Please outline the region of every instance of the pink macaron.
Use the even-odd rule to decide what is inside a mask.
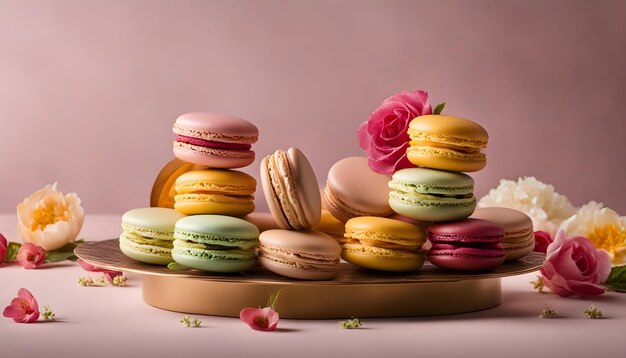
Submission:
[[[428,229],[428,238],[433,245],[428,252],[428,260],[433,264],[441,268],[468,271],[479,271],[492,270],[503,264],[506,256],[502,244],[504,230],[500,225],[486,220],[476,219],[467,219],[462,221],[435,223],[431,224]]]
[[[239,168],[252,164],[255,158],[255,153],[251,149],[252,144],[258,140],[259,132],[256,126],[245,119],[223,114],[199,112],[185,113],[178,117],[172,131],[177,135],[173,145],[174,155],[179,159],[193,164],[216,168]]]
[[[349,157],[338,161],[329,170],[323,196],[323,205],[334,217],[343,222],[347,222],[350,218],[361,216],[387,216],[393,213],[389,203],[389,190],[388,183],[391,177],[376,173],[369,168],[367,157]]]
[[[288,277],[306,280],[328,280],[334,278],[339,267],[340,257],[342,249],[339,243],[329,235],[312,230],[284,230],[279,229],[263,231],[259,237],[260,245],[258,251],[259,261],[263,267],[277,274]]]

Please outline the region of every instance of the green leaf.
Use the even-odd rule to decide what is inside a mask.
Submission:
[[[605,286],[611,290],[619,292],[626,292],[626,264],[621,266],[616,266],[612,267],[611,271],[607,279],[604,284]]]
[[[47,252],[46,251],[45,261],[46,263],[50,263],[59,262],[67,260],[72,260],[76,259],[76,257],[73,252],[59,252],[55,250]]]
[[[441,102],[443,103],[439,103],[435,108],[433,112],[433,114],[438,115],[440,115],[442,112],[445,106],[446,102]]]
[[[19,250],[22,245],[21,243],[13,242],[9,242],[7,248],[6,256],[5,257],[5,261],[15,261]]]
[[[71,242],[65,245],[58,249],[54,250],[47,251],[46,254],[45,262],[49,263],[58,262],[62,261],[69,260],[75,261],[77,258],[74,253],[74,249],[78,246],[78,244],[85,241],[80,240],[80,241]]]

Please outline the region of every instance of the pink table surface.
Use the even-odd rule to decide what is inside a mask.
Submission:
[[[0,318],[0,357],[113,357],[117,356],[174,357],[310,356],[379,357],[459,357],[539,357],[543,356],[584,357],[626,357],[623,334],[626,323],[626,294],[611,293],[592,299],[563,298],[550,294],[540,294],[534,291],[529,283],[536,275],[530,274],[503,279],[503,304],[493,309],[465,314],[420,318],[363,319],[361,330],[341,330],[337,320],[281,320],[276,332],[258,332],[250,329],[238,319],[206,316],[195,316],[202,320],[202,328],[194,329],[184,327],[178,321],[185,315],[152,307],[142,302],[140,277],[129,274],[128,287],[83,287],[77,284],[77,277],[87,274],[77,264],[68,262],[48,265],[41,269],[26,270],[15,264],[3,265],[0,269],[0,309],[7,305],[20,287],[26,287],[35,295],[41,308],[50,304],[57,314],[54,321],[39,321],[33,324],[18,324],[7,318]],[[80,237],[89,240],[102,240],[116,237],[119,232],[120,216],[109,215],[88,216]],[[0,230],[9,240],[16,241],[15,215],[0,215]],[[607,318],[602,320],[584,319],[582,312],[592,303],[602,309]],[[563,317],[558,319],[541,319],[536,316],[547,302]]]

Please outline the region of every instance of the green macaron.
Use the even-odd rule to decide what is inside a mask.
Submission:
[[[173,246],[173,236],[175,224],[178,220],[185,216],[173,209],[151,207],[153,208],[139,208],[130,210],[123,214],[122,219],[122,232],[119,239],[120,250],[127,256],[136,260],[147,263],[162,265],[166,265],[173,261],[171,253]]]
[[[414,219],[425,221],[444,221],[461,220],[471,215],[475,208],[476,200],[473,194],[474,182],[470,176],[463,173],[446,171],[424,168],[410,168],[400,170],[395,173],[388,185],[392,190],[389,195],[389,203],[392,209],[399,214]]]
[[[259,229],[254,225],[244,220],[228,216],[218,215],[196,215],[186,217],[176,222],[174,233],[174,247],[172,251],[172,256],[176,262],[182,265],[204,271],[224,273],[239,272],[249,269],[255,262],[255,250],[258,245]]]

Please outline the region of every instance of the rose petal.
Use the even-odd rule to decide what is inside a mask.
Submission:
[[[249,307],[241,310],[240,313],[240,318],[244,323],[248,324],[251,328],[255,330],[268,331],[272,331],[276,329],[279,319],[279,314],[270,307],[266,307],[262,309]]]

